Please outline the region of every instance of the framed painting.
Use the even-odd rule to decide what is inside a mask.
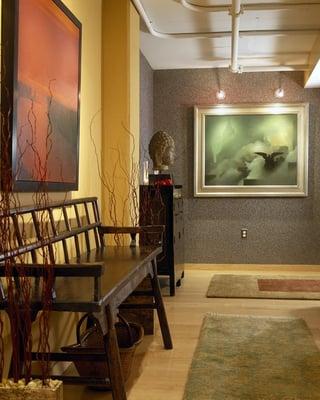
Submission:
[[[265,104],[241,105],[195,106],[194,111],[195,126],[194,139],[195,148],[194,159],[194,197],[242,197],[307,196],[308,170],[308,104]]]
[[[76,190],[78,186],[79,151],[80,85],[81,57],[81,24],[61,0],[2,0],[2,72],[1,97],[2,128],[1,137],[2,177],[10,171],[11,188],[16,191],[61,191]],[[3,161],[7,156],[10,167],[5,169]]]

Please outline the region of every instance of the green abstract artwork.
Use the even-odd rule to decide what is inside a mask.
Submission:
[[[297,185],[297,114],[266,115],[207,115],[205,123],[205,185]]]

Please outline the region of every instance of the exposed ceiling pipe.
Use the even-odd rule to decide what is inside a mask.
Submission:
[[[150,20],[143,7],[140,0],[131,0],[131,1],[137,10],[139,14],[145,23],[149,31],[153,36],[161,38],[188,39],[186,38],[221,38],[230,37],[232,33],[231,31],[211,32],[196,32],[174,33],[161,32],[155,29],[154,29],[152,21]],[[241,31],[239,32],[240,36],[284,36],[300,34],[314,35],[318,35],[320,31],[319,29],[312,29],[306,28],[308,29],[282,30],[259,30]]]
[[[255,3],[243,4],[241,8],[245,11],[274,10],[279,10],[283,9],[284,10],[298,7],[315,6],[320,6],[320,1],[309,1],[307,2],[291,2],[285,3],[287,2],[279,3]],[[189,0],[180,0],[181,4],[185,7],[193,11],[202,12],[230,12],[230,4],[224,4],[209,6],[203,6],[194,4]]]
[[[153,29],[152,22],[149,18],[144,9],[140,1],[138,0],[131,0],[132,4],[134,5],[140,16],[142,18],[146,25],[150,33],[154,36],[161,37],[161,32],[157,32],[157,31]],[[166,36],[167,35],[163,36],[166,37]]]
[[[170,39],[189,39],[222,38],[227,38],[232,36],[232,31],[201,32],[170,33],[165,33],[157,31],[152,28],[152,32],[148,27],[149,32],[154,36],[159,38]],[[262,36],[296,36],[297,34],[302,35],[316,35],[316,36],[320,34],[320,29],[298,29],[294,30],[248,30],[250,31],[242,30],[239,31],[239,37],[245,37],[255,36],[253,37]]]
[[[241,5],[240,0],[232,0],[231,16],[232,18],[232,27],[231,50],[231,61],[230,70],[235,73],[237,73],[242,72],[241,68],[242,67],[238,65],[238,57],[239,37],[240,23]]]

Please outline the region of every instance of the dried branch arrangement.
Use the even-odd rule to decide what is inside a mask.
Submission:
[[[90,125],[90,136],[94,151],[98,173],[107,202],[108,224],[118,227],[130,225],[135,226],[139,226],[139,163],[135,159],[136,144],[134,135],[123,125],[123,134],[128,136],[130,145],[130,158],[129,163],[125,162],[119,147],[115,148],[111,147],[108,150],[115,155],[113,164],[109,171],[102,170],[100,163],[98,152],[93,133],[93,126],[94,120],[98,113],[92,119]],[[117,246],[123,245],[124,239],[121,234],[114,234],[114,241]],[[125,189],[120,197],[118,189],[119,182],[125,183]]]
[[[8,107],[4,113],[5,107],[2,107],[1,118],[1,168],[0,229],[0,261],[5,269],[5,279],[0,282],[2,300],[7,302],[7,311],[10,327],[10,336],[12,348],[12,355],[9,376],[17,383],[23,375],[26,386],[31,380],[31,366],[33,345],[32,324],[37,315],[31,309],[33,290],[40,290],[42,307],[37,321],[39,328],[39,340],[37,346],[37,352],[44,354],[50,352],[49,337],[50,326],[49,321],[54,285],[54,277],[53,270],[55,257],[53,246],[46,243],[46,239],[49,235],[50,227],[48,216],[45,212],[40,210],[31,215],[29,220],[25,220],[23,215],[18,213],[21,206],[18,193],[13,191],[13,184],[14,178],[12,168],[11,150],[12,140],[12,110]],[[53,97],[50,81],[47,117],[47,130],[45,134],[45,154],[39,152],[37,141],[37,117],[34,111],[33,101],[31,99],[26,126],[20,126],[19,135],[22,135],[24,129],[29,129],[31,139],[18,146],[17,162],[18,166],[16,174],[18,174],[21,166],[20,162],[27,148],[32,150],[34,163],[35,179],[40,182],[38,191],[33,194],[33,204],[40,208],[50,203],[46,185],[48,170],[47,163],[52,147],[52,126],[50,113]],[[0,312],[0,380],[4,382],[4,351],[4,319]],[[42,357],[40,360],[42,383],[49,385],[50,370],[48,357]],[[41,265],[43,278],[33,278],[27,275],[25,266],[30,263]],[[26,246],[37,240],[42,243],[39,250],[23,254],[17,252],[17,247]],[[2,102],[6,101],[4,96],[10,96],[2,84]],[[14,208],[15,214],[11,213]]]
[[[166,217],[165,212],[165,208],[161,193],[161,189],[159,185],[155,184],[152,193],[147,187],[141,186],[139,189],[139,184],[141,172],[140,163],[135,159],[136,145],[135,137],[132,132],[123,125],[123,134],[129,138],[128,142],[131,150],[129,163],[125,163],[119,147],[107,149],[116,155],[113,165],[108,172],[102,171],[100,166],[98,150],[95,141],[93,131],[93,124],[98,111],[92,119],[90,125],[90,137],[94,150],[98,172],[108,203],[107,211],[109,220],[108,224],[117,227],[128,226],[127,217],[129,214],[129,224],[133,226],[160,225],[164,223]],[[119,179],[126,183],[126,194],[121,199],[117,193],[117,188],[119,184]],[[151,236],[143,235],[143,244],[152,244],[159,242],[159,238],[155,240]],[[120,234],[114,234],[114,243],[119,246],[124,244],[124,237]],[[143,148],[144,159],[148,151]]]

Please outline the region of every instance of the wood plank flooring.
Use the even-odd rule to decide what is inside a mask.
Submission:
[[[182,286],[177,289],[175,297],[165,297],[166,308],[173,338],[174,350],[164,350],[158,326],[156,328],[155,336],[146,338],[143,343],[138,349],[131,378],[127,385],[128,400],[181,400],[194,350],[196,346],[204,314],[208,312],[255,315],[268,315],[295,316],[305,319],[320,349],[320,301],[245,299],[207,299],[205,295],[209,281],[213,273],[239,273],[246,274],[250,273],[287,274],[320,276],[320,266],[305,266],[221,265],[211,265],[201,266],[188,264]],[[83,386],[76,386],[64,385],[64,400],[107,400],[112,399],[111,394],[91,391]]]

